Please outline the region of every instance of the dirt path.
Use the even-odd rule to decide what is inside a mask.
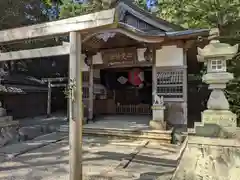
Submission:
[[[126,180],[130,179],[141,180],[159,179],[164,180],[169,180],[176,166],[176,160],[179,150],[178,148],[171,146],[165,146],[141,140],[111,139],[104,137],[84,137],[83,150],[84,148],[83,163],[83,170],[85,179],[107,179]],[[0,180],[51,180],[55,179],[62,180],[69,180],[69,168],[68,164],[69,158],[68,154],[69,152],[68,139],[66,139],[46,146],[21,155],[9,161],[3,162],[0,165]]]

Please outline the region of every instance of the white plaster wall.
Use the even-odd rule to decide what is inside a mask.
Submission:
[[[97,53],[97,54],[93,56],[93,64],[103,64],[102,56],[100,52]]]
[[[156,65],[157,67],[172,66],[183,66],[184,64],[183,58],[184,60],[183,48],[179,48],[175,46],[163,46],[162,49],[156,50]]]
[[[103,63],[101,53],[98,53],[92,57],[93,59],[93,64],[102,64]],[[88,71],[89,69],[89,68],[84,61],[84,60],[86,56],[85,54],[82,54],[82,60],[81,58],[82,64],[81,63],[82,67],[82,71]]]
[[[137,49],[137,51],[138,61],[141,62],[145,61],[144,53],[146,50],[146,48],[139,48],[141,49]]]

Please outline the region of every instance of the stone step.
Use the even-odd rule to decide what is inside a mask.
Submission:
[[[17,126],[19,123],[19,121],[9,121],[5,122],[0,122],[0,127],[6,127],[13,126]]]
[[[161,142],[167,143],[171,143],[172,135],[171,137],[172,131],[167,131],[149,130],[135,130],[137,131],[122,129],[104,129],[88,128],[84,128],[83,133],[87,135],[91,135],[110,136],[115,136],[125,138],[131,138],[144,139],[155,140]]]
[[[6,122],[14,120],[13,119],[13,117],[11,116],[3,116],[1,117],[0,118],[0,124],[2,122]]]
[[[196,127],[204,127],[204,124],[201,122],[195,122],[194,125],[194,129],[196,129]]]
[[[188,139],[188,145],[194,144],[209,145],[213,146],[230,147],[240,147],[240,140],[238,139],[228,139],[209,137],[192,136],[189,136]]]
[[[10,159],[17,156],[18,155],[28,152],[37,148],[39,148],[47,145],[61,140],[66,138],[67,136],[61,133],[55,133],[57,132],[53,133],[52,133],[40,136],[32,140],[31,140],[21,143],[12,144],[1,148],[0,150],[0,154],[4,154],[5,155],[5,159]]]
[[[63,132],[68,132],[69,130],[69,125],[60,125],[59,129],[58,130],[58,131]]]
[[[194,135],[196,133],[195,128],[188,128],[188,133],[187,131],[186,135]]]
[[[43,130],[41,126],[39,125],[37,126],[32,126],[20,127],[18,131],[20,140],[22,141],[26,141],[27,140],[32,139],[39,136],[43,134]]]
[[[172,139],[172,130],[164,131],[166,130],[134,130],[115,128],[96,128],[84,127],[83,130],[83,134],[87,135],[91,135],[110,136],[115,136],[125,138],[135,138],[142,139],[157,140],[155,141],[170,143]],[[69,125],[61,125],[59,129],[57,130],[60,132],[69,132]]]

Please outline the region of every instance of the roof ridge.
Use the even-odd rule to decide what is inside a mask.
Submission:
[[[174,31],[181,30],[185,30],[184,28],[179,25],[177,25],[166,20],[158,17],[140,7],[135,3],[134,2],[133,0],[117,0],[115,7],[121,6],[121,4],[124,4],[128,6],[134,10],[140,13],[145,16],[152,21],[154,21],[154,23],[161,24],[169,27]],[[149,23],[149,22],[142,19],[144,21],[147,23]]]

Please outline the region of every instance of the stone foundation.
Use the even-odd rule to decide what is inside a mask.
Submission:
[[[229,138],[233,138],[240,135],[235,134],[238,130],[239,131],[237,127],[237,119],[236,114],[232,113],[231,111],[225,110],[205,110],[202,114],[202,122],[196,122],[195,125],[194,130],[194,134],[199,136],[210,137]]]
[[[152,120],[149,122],[149,127],[150,125],[151,129],[160,130],[166,130],[166,122],[162,121]]]
[[[164,114],[165,106],[159,105],[153,105],[152,107],[153,121],[152,119],[149,123],[149,125],[152,129],[159,130],[166,130],[166,122],[164,120]]]
[[[236,127],[237,125],[237,118],[236,114],[232,113],[231,111],[225,110],[204,110],[206,111],[202,112],[202,123],[205,124],[216,124],[220,126],[227,127]]]

